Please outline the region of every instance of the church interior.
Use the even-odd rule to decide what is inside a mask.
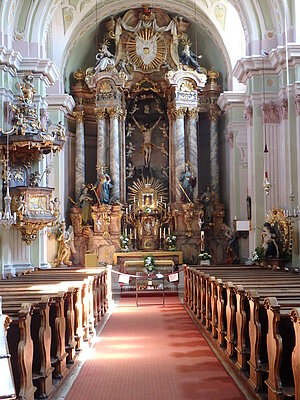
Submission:
[[[146,4],[120,0],[0,0],[0,11],[0,367],[3,372],[0,382],[0,399],[32,399],[192,400],[219,399],[300,400],[300,0],[151,0]]]

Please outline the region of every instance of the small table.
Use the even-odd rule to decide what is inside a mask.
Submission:
[[[155,276],[148,276],[147,279],[147,283],[148,281],[147,287],[152,287],[154,289],[140,289],[139,284],[138,286],[139,277],[136,277],[136,304],[137,308],[139,306],[138,299],[138,295],[139,291],[147,290],[150,292],[162,292],[163,298],[163,308],[165,305],[165,279],[164,274],[162,278],[158,278],[155,273]],[[152,286],[153,285],[153,281],[157,281],[160,286],[161,283],[162,287],[162,288],[159,289]],[[149,286],[149,282],[151,282],[151,285]]]

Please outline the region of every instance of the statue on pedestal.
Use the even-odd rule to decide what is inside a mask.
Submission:
[[[184,48],[181,54],[179,59],[181,64],[186,65],[196,70],[196,72],[200,73],[201,72],[199,62],[198,64],[197,58],[202,58],[202,56],[198,56],[195,54],[190,50],[191,42],[187,41],[186,41],[184,45]]]
[[[115,65],[115,57],[108,49],[108,41],[104,41],[104,43],[100,46],[98,54],[96,56],[96,60],[97,60],[96,64],[94,68],[95,71],[102,71],[106,70],[109,66],[114,67]]]
[[[201,198],[202,204],[203,202],[204,214],[204,221],[205,223],[209,223],[212,222],[213,210],[213,194],[210,187],[211,186],[207,186],[206,191],[202,194]]]
[[[264,250],[264,257],[267,258],[278,258],[279,256],[279,251],[277,241],[277,235],[274,229],[269,222],[265,222],[263,227],[262,240],[262,246]]]
[[[67,231],[64,218],[58,227],[58,231],[56,235],[56,239],[58,243],[58,247],[57,256],[55,260],[55,266],[70,266],[73,264],[70,260],[71,254],[76,252],[74,245],[74,235],[72,226],[70,226]]]
[[[110,193],[111,189],[113,186],[111,182],[111,179],[109,175],[103,171],[100,175],[97,181],[95,186],[97,187],[97,194],[101,204],[109,204],[110,200]]]
[[[196,185],[196,178],[190,168],[190,166],[189,162],[185,164],[185,170],[182,174],[179,180],[182,192],[181,199],[181,201],[185,203],[188,202],[193,202],[193,191]]]
[[[78,201],[79,201],[79,204],[82,211],[82,220],[84,224],[91,222],[91,217],[92,211],[91,206],[93,199],[88,193],[88,188],[89,187],[85,186],[84,187]]]

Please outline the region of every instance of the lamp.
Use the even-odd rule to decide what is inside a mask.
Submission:
[[[9,162],[9,136],[10,132],[8,130],[6,133],[7,139],[6,146],[7,144],[6,159],[6,194],[4,198],[4,211],[0,213],[0,219],[1,219],[0,223],[8,229],[13,225],[16,224],[16,213],[15,211],[12,215],[11,208],[11,198],[9,190],[10,177]]]
[[[263,121],[263,125],[264,145],[264,171],[263,186],[266,197],[270,194],[270,190],[271,186],[269,179],[267,168],[267,155],[269,151],[268,148],[267,144],[266,127],[265,116],[263,116],[264,120]],[[266,111],[265,96],[265,88],[264,61],[264,57],[268,56],[270,54],[262,50],[263,61],[262,65],[263,75],[262,83],[263,85],[263,103],[264,101],[263,107],[263,111],[267,112]]]

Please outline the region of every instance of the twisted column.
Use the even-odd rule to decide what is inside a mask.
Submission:
[[[218,116],[218,110],[212,110],[209,112],[210,128],[210,157],[211,179],[211,188],[215,195],[215,199],[218,203],[219,199],[219,171],[218,148],[218,132],[217,128]]]
[[[194,189],[194,198],[198,198],[198,138],[197,131],[198,109],[196,108],[189,108],[187,114],[188,117],[187,122],[187,159],[190,163],[191,171],[193,171],[197,179],[195,188]]]
[[[97,117],[97,165],[98,167],[102,167],[107,164],[106,163],[106,150],[107,146],[106,133],[106,120],[105,122],[106,113],[104,109],[100,109],[96,108],[94,110]]]
[[[184,117],[186,113],[186,108],[182,107],[174,109],[175,118],[175,174],[176,196],[176,202],[181,202],[181,193],[179,185],[179,180],[185,168],[185,152],[184,129]]]
[[[118,108],[111,108],[107,110],[110,120],[110,144],[109,148],[110,162],[110,174],[112,181],[113,187],[111,193],[111,197],[115,199],[120,200],[120,149],[119,126],[119,117],[121,110]]]
[[[85,182],[85,154],[84,131],[84,111],[76,111],[72,113],[76,120],[76,126],[75,149],[75,199],[77,200],[79,197],[83,186]]]

